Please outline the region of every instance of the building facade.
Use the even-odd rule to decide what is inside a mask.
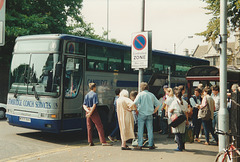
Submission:
[[[219,44],[214,44],[216,43],[211,41],[206,45],[200,46],[198,45],[194,51],[192,55],[192,57],[195,57],[205,59],[209,61],[211,66],[215,66],[219,67],[220,65],[220,51]],[[235,42],[231,42],[227,43],[227,65],[235,68],[240,69],[240,33],[239,31],[235,33]]]

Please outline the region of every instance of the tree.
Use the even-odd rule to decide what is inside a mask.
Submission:
[[[215,41],[215,40],[218,36],[220,33],[220,0],[202,0],[207,3],[207,7],[204,8],[209,11],[206,14],[212,15],[213,16],[210,20],[207,26],[207,30],[204,31],[200,33],[197,33],[197,35],[206,37],[205,38],[205,41],[209,41],[211,40]],[[227,22],[228,28],[228,33],[235,30],[239,27],[240,23],[240,11],[239,13],[240,5],[240,0],[229,0],[228,3],[227,10],[228,24]]]
[[[92,25],[84,22],[81,13],[82,4],[82,0],[7,0],[6,9],[6,39],[5,46],[0,47],[0,54],[1,52],[0,61],[0,65],[10,66],[11,54],[13,50],[14,42],[17,36],[37,34],[43,34],[58,33],[71,34],[93,38],[98,39],[104,40],[104,34],[101,36],[96,35]]]
[[[59,1],[53,0],[13,0],[15,1],[8,0],[6,6],[6,39],[5,46],[1,47],[0,50],[1,56],[0,61],[1,65],[3,64],[8,66],[10,64],[11,56],[12,50],[13,52],[14,41],[17,36],[33,34],[61,33],[65,33],[67,34],[72,32],[73,27],[68,25],[67,24],[69,18],[79,23],[83,23],[83,20],[81,14],[82,0],[63,0]]]

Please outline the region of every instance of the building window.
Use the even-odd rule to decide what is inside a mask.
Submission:
[[[213,65],[216,66],[216,61],[217,61],[215,57],[213,57]]]
[[[218,61],[218,57],[208,57],[210,58],[205,58],[210,62],[210,66],[217,66]]]
[[[237,65],[240,65],[240,58],[237,58]]]

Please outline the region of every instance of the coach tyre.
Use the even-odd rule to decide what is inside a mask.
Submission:
[[[5,117],[6,110],[4,108],[0,107],[0,119],[4,119]]]

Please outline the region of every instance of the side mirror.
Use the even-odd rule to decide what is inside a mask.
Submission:
[[[62,69],[62,64],[63,63],[59,62],[56,64],[55,73],[56,78],[57,77],[61,77]]]

